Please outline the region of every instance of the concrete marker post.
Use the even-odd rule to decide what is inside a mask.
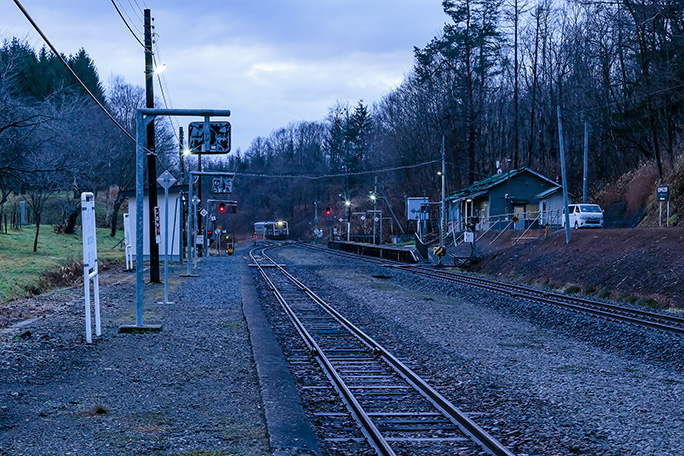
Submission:
[[[94,194],[89,192],[84,192],[81,196],[82,224],[83,253],[84,277],[86,343],[92,343],[92,324],[91,313],[90,284],[91,278],[93,281],[94,305],[96,333],[97,337],[101,335],[100,305],[99,294],[99,281],[97,263],[97,251],[96,232],[94,208]]]
[[[168,242],[169,238],[168,233],[169,222],[168,211],[169,188],[177,181],[167,170],[157,178],[157,182],[164,188],[165,194],[165,227],[164,240],[165,246],[164,269],[164,299],[163,304],[173,304],[173,302],[169,302],[168,297],[168,262],[169,264]]]

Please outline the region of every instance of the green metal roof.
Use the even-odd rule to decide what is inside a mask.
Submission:
[[[511,170],[507,172],[495,174],[460,190],[457,192],[449,196],[450,199],[459,199],[479,193],[481,193],[529,169],[527,168],[518,168],[520,169]]]
[[[526,167],[523,167],[502,173],[498,173],[477,182],[454,193],[447,198],[452,199],[460,199],[474,196],[486,192],[493,187],[504,182],[509,179],[526,172],[528,172],[550,183],[555,187],[559,185],[550,179]]]
[[[542,199],[547,197],[560,190],[562,190],[562,187],[558,186],[549,189],[535,196],[536,199]]]

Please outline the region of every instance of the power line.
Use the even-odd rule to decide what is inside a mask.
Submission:
[[[135,143],[137,144],[137,140],[115,119],[93,94],[63,58],[61,54],[57,50],[41,29],[35,22],[20,2],[19,0],[14,0],[15,3],[34,28],[40,35],[55,55],[67,69],[73,77],[80,85],[97,105],[118,128]],[[151,152],[148,148],[144,147],[145,151],[154,155],[164,169],[166,169],[160,159],[158,154]]]
[[[590,108],[573,111],[569,111],[579,114],[587,113],[598,110],[615,106],[619,106],[622,104],[626,104],[630,102],[654,95],[665,93],[684,87],[684,84],[680,84],[673,86],[641,94],[636,94],[629,97],[621,101],[617,101],[611,102],[601,105]]]
[[[174,105],[171,97],[170,90],[164,73],[158,73],[157,77],[164,104],[167,109]],[[163,63],[163,58],[159,43],[159,34],[155,32],[157,39],[152,41],[156,52],[152,55],[154,60],[155,66],[157,65],[156,56],[158,56]],[[180,145],[181,140],[178,133],[180,126],[179,122],[173,117],[169,115],[169,119],[174,135]],[[173,126],[175,121],[175,127]]]
[[[236,173],[235,176],[267,178],[290,179],[297,179],[318,180],[323,179],[374,174],[378,174],[407,169],[411,169],[429,165],[436,163],[441,163],[441,160],[433,160],[413,165],[409,165],[373,170],[346,173],[321,175],[317,176],[304,174],[300,175],[288,174],[276,174],[254,173]]]
[[[126,16],[128,23],[138,36],[143,36],[143,30],[137,24],[144,22],[141,16],[136,14],[134,6],[130,8],[134,11],[132,14],[125,8],[123,3],[121,0],[117,0],[119,7],[120,11]]]
[[[137,0],[135,0],[135,4],[137,7],[141,15],[144,14],[143,9],[143,8],[139,5]],[[135,8],[132,3],[131,0],[128,0],[129,5],[135,10]],[[145,7],[146,8],[147,8],[146,4]],[[144,2],[142,3],[144,4]]]
[[[58,58],[71,74],[73,77],[87,93],[90,97],[118,128],[132,140],[137,142],[133,136],[122,126],[119,123],[108,111],[93,94],[68,64],[33,19],[20,2],[19,0],[13,0],[24,15],[52,51],[54,55]]]
[[[135,33],[132,29],[131,27],[122,14],[120,9],[119,8],[116,4],[114,0],[111,0],[111,2],[114,7],[122,20],[126,26],[138,43],[144,48],[144,44],[143,43]]]

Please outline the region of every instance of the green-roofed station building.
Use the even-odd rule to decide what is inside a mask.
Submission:
[[[475,225],[477,230],[502,229],[509,227],[515,229],[524,229],[537,222],[539,226],[552,225],[560,225],[560,216],[563,205],[562,187],[552,180],[528,168],[520,168],[504,172],[500,172],[460,190],[448,197],[449,221],[452,230],[463,231],[468,223]],[[513,221],[516,216],[517,222]]]

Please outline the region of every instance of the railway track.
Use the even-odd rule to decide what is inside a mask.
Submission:
[[[387,267],[395,267],[416,274],[436,279],[479,288],[501,294],[524,299],[552,306],[566,310],[591,315],[613,321],[640,326],[673,334],[684,335],[684,318],[650,311],[645,309],[638,309],[608,302],[595,300],[579,296],[574,296],[508,282],[503,282],[450,271],[437,270],[433,268],[424,266],[407,265],[393,261],[363,256],[351,253],[301,243],[296,246],[383,265]]]
[[[307,348],[328,377],[360,430],[360,433],[343,425],[329,426],[337,432],[328,438],[329,441],[365,441],[379,455],[409,454],[414,455],[453,455],[465,450],[499,456],[514,456],[511,452],[415,373],[403,362],[354,325],[264,252],[278,246],[267,246],[253,249],[250,254],[253,265],[257,268],[299,333]],[[340,417],[339,410],[316,414],[333,420]]]

